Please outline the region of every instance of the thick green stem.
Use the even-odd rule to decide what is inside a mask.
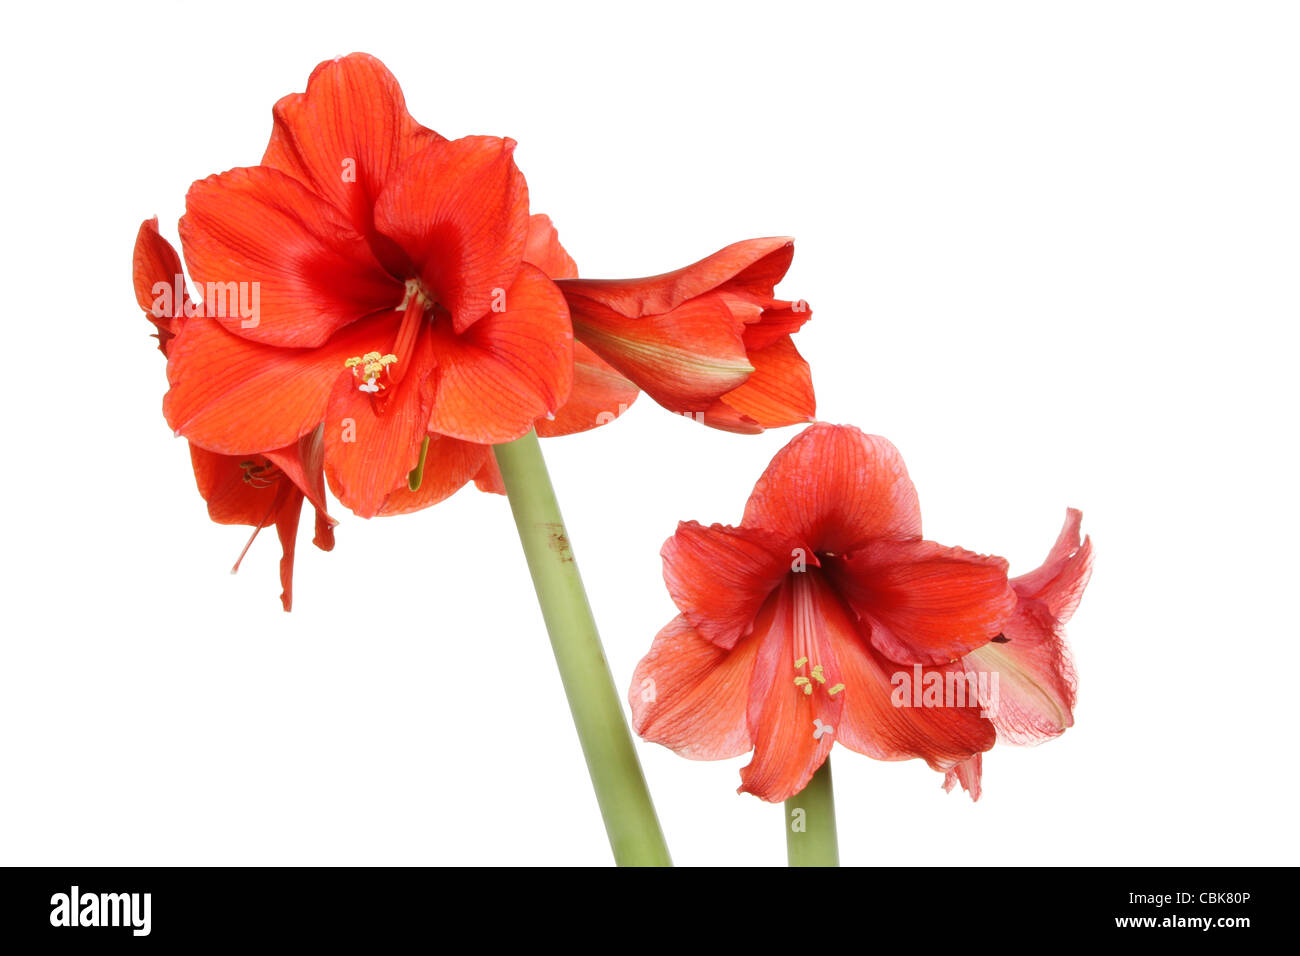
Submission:
[[[612,677],[535,433],[531,432],[522,438],[494,448],[540,605],[616,863],[621,866],[671,866],[671,861]]]
[[[787,856],[790,867],[839,866],[838,846],[830,759],[829,754],[825,761],[802,791],[785,801]]]

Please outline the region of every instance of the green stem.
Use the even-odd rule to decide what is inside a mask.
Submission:
[[[790,867],[839,866],[839,859],[831,767],[829,754],[825,761],[802,791],[785,801],[787,857]]]
[[[616,863],[621,866],[671,866],[671,861],[599,637],[535,432],[494,448],[584,755]]]

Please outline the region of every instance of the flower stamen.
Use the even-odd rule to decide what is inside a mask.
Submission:
[[[259,489],[270,487],[282,474],[276,465],[272,463],[259,464],[251,459],[239,463],[243,482],[254,488]]]
[[[398,361],[396,354],[381,355],[378,351],[372,351],[360,356],[348,358],[344,363],[345,367],[351,369],[354,376],[362,383],[357,387],[361,392],[376,393],[385,387],[379,380],[389,365]]]

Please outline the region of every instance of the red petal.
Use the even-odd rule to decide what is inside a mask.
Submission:
[[[240,466],[246,463],[265,469],[269,461],[263,456],[229,456],[212,452],[190,443],[191,460],[198,489],[207,505],[209,516],[215,523],[256,526],[270,522],[272,509],[281,486],[279,481],[256,485],[244,480],[247,469]]]
[[[719,400],[715,402],[706,412],[694,413],[690,416],[712,428],[739,434],[760,434],[765,430],[762,425]]]
[[[265,452],[265,457],[277,465],[285,475],[309,500],[330,526],[338,523],[327,516],[327,508],[323,467],[324,459],[323,428],[319,427],[305,435],[295,444],[279,449]]]
[[[184,318],[189,299],[180,258],[173,246],[159,234],[157,217],[143,221],[139,228],[133,254],[133,282],[138,304],[146,312],[158,331],[159,349],[166,354],[170,340],[179,329],[180,320]]]
[[[757,613],[772,591],[790,574],[797,555],[792,555],[790,543],[780,536],[763,530],[734,528],[717,524],[707,527],[692,521],[680,523],[675,534],[661,548],[666,586],[678,608],[702,637],[728,649],[752,630]]]
[[[991,643],[972,652],[963,659],[968,672],[997,676],[996,694],[989,704],[992,719],[1001,737],[1015,744],[1033,744],[1059,735],[1072,725],[1077,682],[1063,627],[1075,610],[1092,572],[1093,551],[1090,539],[1080,539],[1081,512],[1069,508],[1062,531],[1042,567],[1010,581],[1019,599],[1015,613],[1003,630],[1006,642]]]
[[[403,285],[386,272],[375,258],[364,237],[353,228],[344,215],[288,175],[267,167],[236,169],[192,184],[180,228],[187,265],[204,302],[204,313],[222,322],[229,330],[251,341],[298,347],[319,346],[342,327],[380,309],[397,307],[403,297]]]
[[[628,695],[634,730],[647,740],[659,743],[690,759],[712,760],[738,756],[752,748],[746,723],[748,690],[759,641],[753,637],[727,652],[698,635],[683,616],[678,616],[657,634],[648,654],[641,660],[634,673]]]
[[[582,343],[574,341],[574,378],[569,398],[552,419],[540,418],[534,424],[539,437],[555,437],[584,431],[607,424],[623,414],[635,400],[640,390]]]
[[[630,318],[669,312],[691,299],[720,288],[770,297],[776,283],[785,275],[793,255],[793,241],[786,236],[742,241],[731,245],[698,262],[673,272],[639,279],[567,279],[560,284],[566,295],[576,295],[601,305],[620,315]]]
[[[503,495],[507,494],[503,479],[496,461],[494,454],[489,454],[478,473],[474,477],[475,484],[478,489],[486,493],[493,493]]]
[[[531,429],[535,419],[558,409],[568,399],[573,383],[573,338],[564,301],[553,284],[535,267],[524,264],[504,297],[505,311],[491,311],[462,334],[454,334],[442,323],[435,326],[438,365],[436,401],[428,430],[482,444],[495,444],[519,438]]]
[[[796,349],[790,337],[786,334],[764,348],[747,353],[755,370],[742,385],[722,396],[719,401],[724,407],[765,428],[783,426],[811,421],[815,415],[816,405],[809,366]],[[712,424],[706,414],[705,423]]]
[[[745,331],[745,346],[752,353],[765,348],[798,331],[813,316],[810,307],[802,300],[794,302],[767,298],[750,297],[749,301],[759,310],[757,319],[747,323]]]
[[[261,164],[291,175],[345,214],[356,232],[370,239],[382,261],[400,275],[400,261],[374,231],[373,210],[375,200],[398,167],[415,152],[444,138],[417,123],[408,112],[399,83],[379,60],[367,54],[357,53],[319,64],[310,76],[306,92],[286,95],[274,106],[274,128]]]
[[[839,732],[839,743],[875,759],[898,760],[920,757],[941,773],[994,745],[996,736],[992,723],[981,715],[978,685],[971,689],[961,666],[924,667],[895,664],[882,656],[858,630],[846,607],[841,615],[826,615],[836,634],[836,648],[844,690],[844,705]],[[938,682],[937,706],[925,706],[927,682]],[[916,690],[919,683],[921,698],[917,704]]]
[[[449,497],[477,475],[493,460],[490,446],[465,442],[445,436],[429,434],[430,443],[426,456],[420,487],[412,493],[408,486],[402,485],[392,492],[379,511],[380,515],[393,515],[409,513],[429,507]]]
[[[296,549],[296,540],[303,501],[303,495],[296,493],[288,494],[276,514],[276,527],[282,550],[280,565],[280,577],[282,588],[281,598],[283,610],[288,613],[292,609],[293,591],[293,574]]]
[[[375,210],[376,227],[402,247],[441,306],[451,313],[458,334],[489,313],[520,271],[528,232],[528,193],[526,184],[513,159],[514,140],[475,136],[433,144],[413,155],[398,170],[379,197]]]
[[[1022,603],[1003,630],[1006,642],[990,643],[966,655],[963,661],[967,673],[983,676],[990,693],[984,705],[1000,736],[1009,742],[1017,744],[1033,744],[1059,735],[1074,723],[1072,711],[1076,698],[1077,680],[1061,629],[1044,604],[1035,600]]]
[[[189,319],[169,350],[168,376],[172,387],[164,399],[164,413],[173,430],[214,451],[238,455],[287,446],[316,427],[323,418],[330,391],[344,369],[346,359],[374,350],[386,351],[396,335],[400,314],[389,310],[347,327],[318,349],[284,349],[252,342],[230,333],[213,320],[199,316]]]
[[[723,295],[711,294],[692,299],[669,312],[630,319],[592,300],[566,292],[576,336],[590,348],[649,394],[657,403],[674,412],[704,412],[720,396],[743,384],[753,370],[743,345],[743,322],[730,311]]]
[[[576,263],[560,243],[557,230],[548,216],[544,214],[534,214],[529,218],[527,239],[524,252],[524,261],[538,267],[552,280],[577,277],[578,271]]]
[[[1090,539],[1080,540],[1079,532],[1082,516],[1078,509],[1068,509],[1065,522],[1056,542],[1042,566],[1035,570],[1012,580],[1013,587],[1022,598],[1034,598],[1046,604],[1051,614],[1061,623],[1067,622],[1073,614],[1091,575],[1093,556],[1093,549]]]
[[[373,395],[360,390],[358,380],[351,372],[343,371],[335,378],[324,420],[325,467],[329,483],[338,498],[360,517],[369,518],[379,513],[389,495],[407,482],[410,471],[417,465],[434,399],[433,371],[435,363],[432,333],[419,334],[409,353],[409,364],[400,381]]]
[[[920,512],[916,494],[898,450],[884,438],[866,435],[852,426],[836,426],[820,423],[809,427],[778,452],[756,485],[747,503],[742,526],[767,528],[802,540],[812,550],[841,553],[855,549],[876,538],[915,538],[920,536]]]
[[[785,800],[802,790],[826,758],[839,731],[845,697],[843,692],[827,693],[842,682],[834,641],[833,618],[838,604],[815,568],[793,576],[765,605],[757,620],[753,639],[762,642],[751,680],[747,719],[755,749],[752,761],[741,770],[742,790],[774,803]],[[795,677],[805,677],[819,665],[825,683],[810,683],[801,688]]]
[[[851,554],[828,561],[826,566],[842,596],[870,629],[870,640],[883,655],[898,663],[941,664],[951,662],[1000,635],[1017,602],[1006,575],[1007,561],[925,541],[879,541],[870,542]]]
[[[945,791],[951,791],[956,784],[960,783],[963,789],[969,792],[972,800],[977,801],[981,795],[982,759],[982,754],[978,753],[948,770],[945,776],[944,787]]]

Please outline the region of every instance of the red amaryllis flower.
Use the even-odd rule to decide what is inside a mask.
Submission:
[[[543,270],[524,261],[529,229],[527,186],[512,158],[514,141],[478,135],[449,141],[411,119],[396,81],[376,59],[359,54],[319,65],[303,93],[285,97],[276,105],[274,130],[261,165],[212,176],[191,186],[180,231],[187,265],[205,300],[204,314],[186,322],[169,351],[167,418],[175,430],[208,450],[234,456],[291,444],[324,423],[325,471],[337,496],[361,516],[408,511],[445,497],[482,469],[491,444],[515,439],[566,403],[573,381],[572,332],[564,299]],[[419,463],[429,439],[420,489],[408,490],[407,476]]]
[[[812,315],[805,302],[775,299],[775,286],[787,272],[793,256],[793,242],[785,237],[737,242],[694,264],[664,275],[632,280],[564,279],[558,283],[568,303],[576,337],[666,408],[724,430],[753,433],[772,427],[811,421],[815,413],[815,399],[808,365],[795,348],[791,337]]]
[[[818,424],[804,431],[776,456],[755,487],[739,527],[683,523],[663,547],[665,581],[681,614],[660,632],[635,672],[629,696],[637,733],[694,759],[722,759],[754,751],[739,788],[773,802],[799,793],[828,755],[834,741],[879,760],[919,757],[944,774],[976,774],[978,756],[995,743],[995,726],[964,661],[988,646],[1011,648],[1027,600],[1008,579],[1006,561],[923,540],[916,493],[897,450],[889,442],[849,427]],[[1083,589],[1075,562],[1055,575],[1030,574],[1029,593],[1049,610]]]
[[[309,498],[316,512],[314,544],[326,552],[334,547],[333,520],[326,512],[323,470],[323,442],[318,428],[285,447],[243,456],[222,455],[190,443],[191,461],[198,486],[213,522],[253,526],[253,534],[235,564],[235,571],[260,529],[274,523],[283,548],[280,569],[283,610],[292,610],[292,582],[297,533],[304,497]],[[164,356],[185,322],[199,314],[202,308],[187,295],[179,257],[172,246],[159,234],[156,218],[143,222],[137,235],[133,258],[133,279],[138,303],[156,327],[159,346]]]

